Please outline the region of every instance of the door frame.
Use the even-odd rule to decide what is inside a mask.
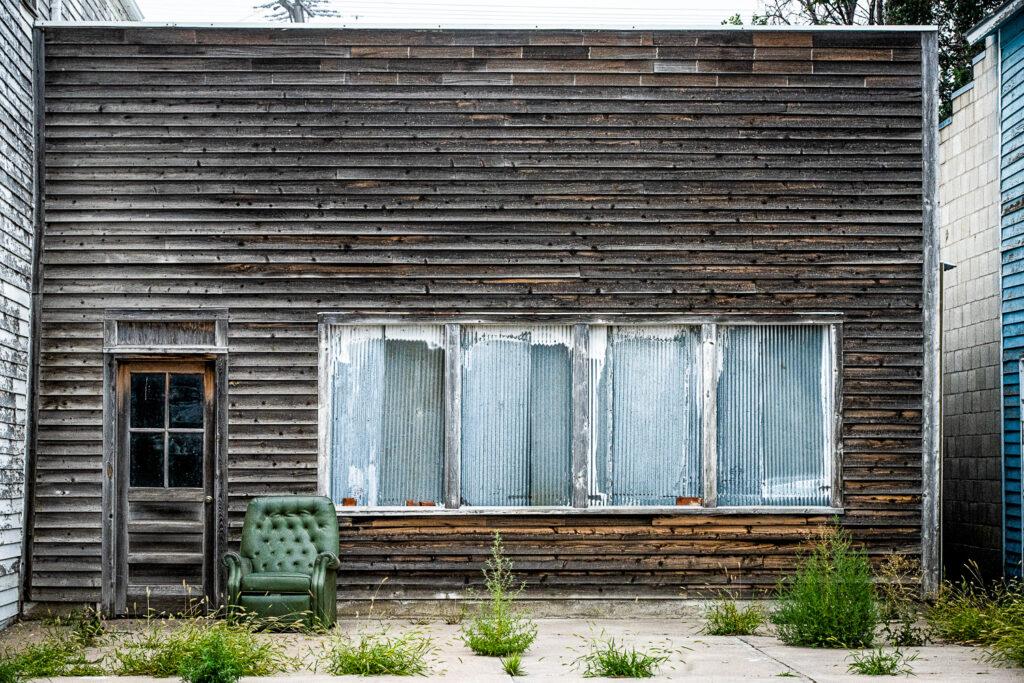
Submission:
[[[120,466],[120,450],[125,428],[119,414],[118,378],[124,365],[160,364],[167,368],[174,364],[205,364],[212,375],[212,409],[213,421],[210,427],[213,484],[212,525],[209,582],[215,607],[223,600],[224,576],[218,561],[227,546],[227,458],[228,370],[226,349],[200,353],[182,353],[177,349],[169,348],[164,352],[119,352],[111,349],[104,353],[103,464],[101,515],[102,530],[101,541],[101,609],[108,615],[124,615],[127,611],[127,578],[121,559],[126,557],[127,529],[121,483],[126,475]]]
[[[215,370],[212,361],[189,361],[177,358],[157,360],[119,361],[116,387],[118,430],[116,451],[118,476],[114,483],[116,515],[120,520],[115,529],[115,563],[116,605],[127,605],[127,591],[129,584],[129,545],[130,533],[128,529],[131,484],[129,480],[130,458],[128,453],[129,429],[126,419],[129,408],[131,374],[137,372],[203,374],[204,427],[203,456],[203,531],[201,581],[202,592],[208,603],[216,600],[214,577],[216,570],[215,542],[217,531],[216,509],[213,504],[217,479],[215,451],[216,425],[214,418],[215,399]],[[159,497],[175,498],[176,489],[161,488]],[[166,477],[169,453],[164,451],[164,472]],[[153,499],[153,494],[138,493],[146,499]]]

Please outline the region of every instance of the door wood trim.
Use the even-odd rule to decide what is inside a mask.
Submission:
[[[206,490],[215,498],[211,507],[209,566],[205,569],[204,583],[215,605],[222,601],[224,580],[218,560],[227,544],[227,357],[225,353],[194,354],[177,356],[170,354],[151,355],[109,352],[104,354],[103,451],[101,562],[101,609],[109,615],[124,615],[127,610],[127,520],[125,516],[127,501],[122,493],[127,490],[127,467],[121,467],[120,460],[126,428],[121,417],[126,392],[118,391],[122,375],[126,376],[127,368],[171,372],[201,372],[208,375],[206,392],[208,400],[206,417],[209,422],[206,474],[212,478],[212,485]]]

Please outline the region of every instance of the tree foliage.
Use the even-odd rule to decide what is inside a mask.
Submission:
[[[304,23],[311,17],[338,17],[342,14],[333,8],[334,0],[274,0],[256,5],[256,9],[261,11],[266,19],[273,21],[284,21],[294,23]]]
[[[1004,0],[763,0],[761,11],[752,17],[751,24],[786,25],[935,25],[939,26],[940,117],[948,116],[951,109],[951,94],[972,79],[972,59],[984,46],[968,46],[964,35]],[[737,15],[722,23],[743,23]]]

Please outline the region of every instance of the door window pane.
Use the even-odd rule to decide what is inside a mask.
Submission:
[[[718,388],[718,499],[720,505],[828,505],[830,501],[833,400],[831,336],[826,326],[728,326],[719,329],[721,367]]]
[[[204,415],[203,374],[171,374],[169,380],[169,391],[168,404],[169,424],[170,428],[202,428]]]
[[[679,497],[698,498],[703,497],[702,452],[701,331],[699,327],[651,327],[647,326],[615,327],[592,326],[590,332],[592,454],[590,504],[595,505],[674,505]]]
[[[333,326],[328,333],[328,381],[330,388],[330,418],[331,496],[338,504],[345,498],[354,498],[358,505],[383,506],[405,505],[407,501],[441,503],[443,499],[444,409],[444,327],[439,325],[397,326]]]
[[[164,428],[165,390],[165,373],[132,373],[130,379],[130,428]]]
[[[203,436],[202,432],[186,433],[172,433],[168,437],[168,486],[173,487],[203,487]]]
[[[462,503],[471,506],[567,506],[571,500],[572,424],[571,326],[499,327],[462,327],[461,491]]]
[[[130,434],[129,442],[130,454],[130,485],[138,487],[163,487],[164,483],[164,433],[136,432]]]

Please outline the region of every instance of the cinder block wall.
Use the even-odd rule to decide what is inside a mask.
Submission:
[[[1000,258],[998,87],[997,50],[991,44],[981,60],[976,63],[973,86],[955,98],[952,120],[940,130],[940,192],[941,260],[956,267],[944,273],[943,304],[943,418],[944,432],[943,515],[944,556],[947,576],[959,576],[967,562],[975,561],[985,576],[999,576],[1002,562],[1000,331]]]

